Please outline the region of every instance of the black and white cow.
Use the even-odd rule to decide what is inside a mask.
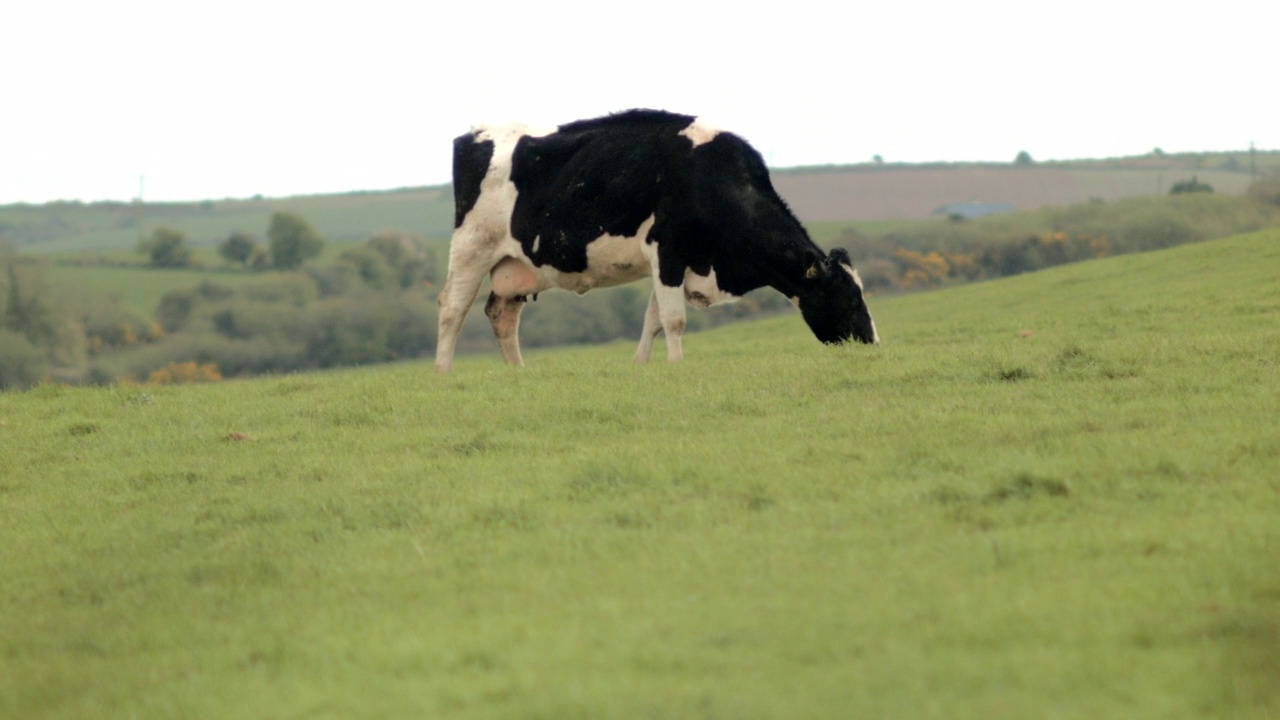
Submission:
[[[450,371],[459,330],[486,274],[493,286],[485,308],[506,363],[522,364],[517,332],[520,314],[528,298],[553,287],[579,292],[653,278],[653,287],[635,360],[646,361],[659,330],[666,333],[668,361],[681,360],[686,301],[701,308],[733,300],[754,289],[769,285],[791,298],[818,339],[830,345],[846,341],[879,342],[875,327],[863,297],[861,282],[845,250],[823,253],[772,187],[762,156],[740,137],[705,125],[694,117],[651,110],[634,110],[540,131],[521,125],[479,127],[455,140],[453,173],[456,211],[447,278],[440,294],[436,368]]]

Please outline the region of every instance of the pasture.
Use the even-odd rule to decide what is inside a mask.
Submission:
[[[686,336],[684,364],[631,365],[632,340],[588,349],[530,352],[524,369],[505,368],[494,358],[462,358],[451,376],[436,376],[426,362],[196,386],[84,388],[45,386],[0,400],[0,717],[923,718],[1266,718],[1280,715],[1280,283],[1280,231],[1149,252],[924,294],[870,301],[884,345],[824,348],[795,315]]]

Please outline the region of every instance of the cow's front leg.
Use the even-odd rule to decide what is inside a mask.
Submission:
[[[485,307],[485,314],[490,320],[504,360],[507,364],[521,366],[523,365],[519,344],[518,332],[520,315],[526,303],[526,297],[503,298],[491,292]]]
[[[642,363],[649,361],[653,344],[656,337],[662,330],[661,320],[656,292],[651,292],[644,318],[643,330],[636,353],[634,357],[635,362]]]
[[[683,358],[681,337],[686,325],[686,310],[683,286],[671,287],[667,286],[655,281],[653,297],[657,304],[659,320],[667,342],[667,357],[669,362],[679,361]]]

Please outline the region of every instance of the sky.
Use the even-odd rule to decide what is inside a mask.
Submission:
[[[1037,160],[1140,155],[1157,147],[1172,152],[1280,149],[1280,87],[1274,31],[1280,24],[1277,0],[1040,0],[933,0],[725,2],[714,0],[569,0],[462,2],[447,0],[217,0],[16,0],[5,9],[0,54],[0,204],[61,200],[176,201],[375,190],[448,183],[452,139],[478,124],[516,120],[545,127],[640,106],[692,114],[748,139],[773,167],[866,162],[879,154],[886,162],[1011,161],[1023,149]]]

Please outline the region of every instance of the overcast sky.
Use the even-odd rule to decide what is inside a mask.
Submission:
[[[934,0],[731,2],[708,0],[457,2],[437,0],[288,1],[204,0],[16,0],[5,8],[0,46],[0,203],[143,198],[154,201],[373,190],[448,182],[452,139],[477,123],[518,119],[547,126],[633,107],[655,107],[696,115],[748,138],[774,167],[867,161],[878,153],[887,161],[1010,161],[1023,149],[1038,160],[1203,150],[1280,149],[1279,2],[1275,0],[1048,0]]]

